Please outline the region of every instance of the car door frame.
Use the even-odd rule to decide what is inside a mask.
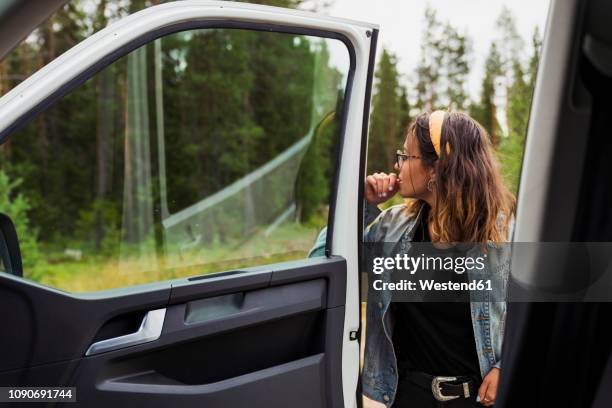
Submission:
[[[611,310],[609,302],[588,299],[589,291],[596,287],[597,268],[591,269],[579,249],[586,248],[592,243],[601,244],[603,230],[593,234],[589,224],[608,214],[591,210],[585,192],[603,178],[591,180],[592,129],[595,100],[585,81],[586,66],[597,62],[600,57],[609,62],[609,37],[604,47],[593,48],[590,25],[595,20],[606,26],[612,9],[602,1],[551,0],[531,108],[520,181],[514,238],[515,248],[534,246],[530,251],[514,250],[512,258],[510,297],[502,358],[502,373],[495,406],[502,408],[516,406],[588,406],[598,407],[610,405],[610,370],[612,360],[606,351],[593,345],[604,344]],[[550,395],[551,387],[567,390],[563,395]],[[557,263],[555,268],[541,267],[552,260],[553,252]],[[581,262],[584,268],[576,268],[576,261]],[[597,11],[588,9],[598,5]],[[586,275],[591,281],[583,280]]]

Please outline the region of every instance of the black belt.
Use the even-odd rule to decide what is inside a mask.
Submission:
[[[422,372],[412,371],[406,371],[405,375],[408,380],[421,387],[432,392],[435,399],[439,401],[447,401],[459,398],[469,398],[476,395],[476,383],[473,377],[467,376],[458,376],[454,377],[446,376],[433,376]]]

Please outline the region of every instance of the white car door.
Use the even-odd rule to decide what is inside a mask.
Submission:
[[[106,68],[149,47],[155,51],[169,37],[189,41],[196,32],[212,30],[259,33],[264,48],[266,34],[293,36],[296,48],[306,40],[314,50],[322,40],[331,43],[347,57],[341,108],[338,114],[339,132],[335,173],[330,193],[326,256],[260,265],[229,271],[220,265],[218,274],[189,276],[127,287],[82,293],[59,290],[0,271],[0,307],[20,316],[20,324],[3,314],[1,326],[11,325],[22,335],[6,337],[0,352],[0,383],[7,386],[76,386],[78,403],[88,406],[318,407],[355,407],[359,372],[359,343],[360,312],[358,259],[361,227],[360,194],[363,184],[369,103],[378,26],[293,10],[228,2],[187,0],[148,8],[120,20],[89,37],[48,64],[0,99],[0,144],[19,137],[20,130],[70,96]],[[287,158],[304,148],[313,136],[309,133],[273,160],[224,189],[182,209],[173,209],[164,183],[159,183],[165,250],[174,253],[165,260],[168,265],[185,261],[181,254],[205,240],[208,230],[201,225],[217,218],[218,212],[205,213],[233,190],[253,185],[255,178],[281,168],[289,175],[295,172]],[[160,74],[158,67],[145,65],[139,68],[153,76]],[[138,324],[127,331],[120,323],[132,319]],[[171,159],[160,149],[158,167]],[[279,210],[268,217],[280,221],[286,214]],[[162,106],[153,102],[152,111]],[[332,49],[330,60],[336,58]]]

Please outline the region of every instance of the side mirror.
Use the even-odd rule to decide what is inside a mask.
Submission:
[[[6,215],[0,212],[0,272],[5,272],[19,277],[23,276],[22,262],[21,257],[18,239],[15,227],[11,219]]]

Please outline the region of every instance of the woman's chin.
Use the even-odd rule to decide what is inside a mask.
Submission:
[[[416,195],[412,192],[407,193],[403,193],[400,191],[398,191],[398,195],[402,198],[408,200],[420,200],[423,198],[421,197]]]
[[[399,192],[398,190],[398,195],[405,199],[411,199],[415,197],[410,193],[405,193],[400,190]]]

